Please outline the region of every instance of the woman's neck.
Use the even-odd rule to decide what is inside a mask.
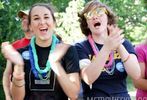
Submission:
[[[41,47],[49,47],[51,45],[52,41],[52,36],[50,39],[46,40],[42,40],[36,39],[36,44]]]
[[[105,31],[99,34],[93,34],[92,32],[92,36],[95,42],[99,44],[104,44],[104,40],[108,37],[108,33],[109,32]]]

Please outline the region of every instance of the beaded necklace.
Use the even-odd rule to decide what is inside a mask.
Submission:
[[[49,78],[50,78],[51,68],[51,66],[49,60],[47,60],[46,65],[47,66],[43,69],[40,69],[40,67],[38,63],[38,59],[35,46],[35,37],[32,37],[29,51],[30,52],[30,56],[31,68],[34,75],[37,79],[40,79],[45,80]],[[59,43],[59,41],[55,35],[53,33],[52,38],[52,40],[51,49],[49,53],[50,55],[54,50],[55,48],[57,43]]]
[[[110,55],[108,63],[104,65],[104,68],[107,73],[111,75],[113,74],[115,67],[115,62],[113,56],[114,58],[114,52],[111,52]],[[88,40],[92,49],[94,53],[94,55],[98,56],[98,54],[99,50],[94,41],[91,34],[90,36],[89,34],[88,39]]]

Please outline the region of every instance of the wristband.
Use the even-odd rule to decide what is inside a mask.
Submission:
[[[23,72],[20,74],[15,73],[17,72],[13,72],[13,78],[14,76],[15,80],[20,81],[18,80],[23,80],[24,78],[25,73]]]
[[[23,87],[25,84],[25,80],[24,79],[20,80],[18,80],[13,77],[12,80],[13,85],[15,85],[17,87]]]

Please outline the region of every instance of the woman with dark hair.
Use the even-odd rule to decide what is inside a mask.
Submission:
[[[137,100],[143,100],[147,99],[147,84],[146,86],[147,82],[147,37],[146,40],[142,43],[136,46],[135,48],[136,54],[137,52],[138,60],[140,65],[141,71],[141,77],[137,80],[135,80],[133,81],[136,88],[137,88],[136,99]]]
[[[119,28],[116,24],[116,17],[109,7],[102,3],[96,0],[92,0],[86,4],[84,8],[79,14],[79,20],[82,33],[88,38],[80,43],[77,43],[76,46],[79,56],[80,62],[79,60],[80,65],[82,81],[83,91],[83,95],[85,100],[89,99],[94,99],[107,98],[111,100],[114,99],[129,100],[130,98],[129,94],[128,93],[126,85],[126,81],[127,75],[134,79],[138,79],[140,76],[140,70],[136,55],[132,45],[128,40],[124,39],[122,34],[123,30]]]
[[[62,100],[60,99],[67,100],[68,100],[69,97],[71,100],[77,98],[80,87],[79,70],[78,56],[75,47],[67,44],[65,44],[58,40],[58,39],[54,33],[55,25],[56,27],[56,22],[52,8],[49,4],[44,4],[40,3],[32,6],[29,13],[29,26],[30,30],[34,33],[34,37],[31,40],[30,45],[24,48],[18,50],[18,52],[14,50],[12,46],[7,42],[3,43],[2,46],[2,51],[6,58],[13,62],[15,66],[13,68],[12,85],[11,89],[12,95],[13,100]]]

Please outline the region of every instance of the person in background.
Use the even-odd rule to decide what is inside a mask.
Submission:
[[[32,34],[29,29],[28,26],[28,14],[29,10],[21,10],[18,12],[18,16],[21,20],[21,26],[24,33],[24,37],[19,40],[16,40],[16,41],[12,43],[12,45],[15,49],[19,49],[24,47],[28,45],[32,36]],[[10,67],[11,65],[11,63],[8,59],[7,62],[5,70],[3,74],[3,87],[5,95],[6,100],[12,100],[11,97],[10,89],[10,85],[11,83],[10,78],[12,74],[12,67]]]
[[[32,33],[30,31],[28,27],[28,16],[29,10],[23,10],[25,11],[21,10],[18,12],[18,16],[21,20],[21,26],[24,33],[24,37],[20,39],[15,41],[15,42],[12,43],[12,45],[15,49],[19,49],[27,46],[30,42],[31,36],[32,38]]]
[[[137,52],[138,60],[140,65],[141,71],[141,77],[137,80],[133,80],[133,82],[136,88],[137,88],[136,99],[137,100],[143,100],[147,99],[147,84],[146,86],[147,82],[147,37],[146,39],[143,43],[136,46],[135,48],[136,54]]]
[[[92,0],[86,4],[83,10],[78,14],[79,18],[80,25],[82,32],[87,38],[87,39],[81,42],[76,44],[77,51],[78,51],[80,62],[79,60],[80,65],[81,73],[80,72],[82,78],[83,94],[84,100],[91,99],[108,99],[112,100],[116,99],[127,100],[125,99],[130,100],[130,97],[127,90],[126,81],[127,75],[128,75],[133,79],[137,79],[139,78],[141,73],[135,52],[133,47],[131,43],[126,39],[124,39],[123,34],[123,30],[118,27],[116,23],[116,17],[110,8],[97,0]]]
[[[71,100],[76,100],[77,97],[80,89],[79,68],[79,61],[77,52],[75,47],[68,44],[66,44],[60,41],[56,36],[54,32],[56,24],[56,20],[55,19],[53,10],[51,5],[42,3],[37,3],[32,6],[29,13],[28,21],[30,30],[34,33],[34,38],[33,36],[30,43],[31,44],[26,47],[18,50],[18,53],[8,42],[4,42],[2,45],[2,52],[6,58],[10,60],[14,64],[13,68],[12,85],[11,89],[12,95],[13,100],[62,100],[60,99],[67,100],[68,100],[69,97]]]

